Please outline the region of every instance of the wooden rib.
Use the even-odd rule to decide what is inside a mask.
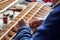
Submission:
[[[31,19],[31,16],[33,16],[35,12],[39,9],[42,4],[38,4],[27,14],[24,18],[27,22],[30,17]],[[38,6],[37,8],[35,7]],[[35,11],[35,9],[36,9],[36,10]],[[31,15],[28,15],[29,14]]]
[[[48,13],[39,12],[36,14],[42,15],[46,15]]]
[[[44,18],[44,15],[42,15],[36,14],[35,16],[37,17]]]
[[[1,3],[0,4],[0,10],[1,10],[14,1],[15,0],[8,0],[8,1]]]
[[[2,40],[9,40],[11,38],[9,37],[7,35],[5,36],[4,37]]]
[[[15,40],[13,38],[16,34],[16,33],[8,40],[13,40],[11,39]]]
[[[12,28],[13,33],[14,32],[17,32],[18,28],[16,26]]]
[[[47,11],[47,12],[51,10],[51,7],[49,7],[45,5],[42,9],[42,10]]]
[[[7,4],[4,3],[0,3],[0,13],[1,13],[7,10],[7,9],[16,3],[17,3],[18,0],[8,0],[9,2],[6,2]],[[2,6],[2,5],[4,5]],[[2,7],[2,8],[1,8]]]
[[[44,19],[46,17],[44,16],[48,16],[46,15],[51,11],[51,7],[49,7],[45,5],[42,7],[42,9],[33,17],[39,17]]]
[[[1,3],[8,1],[9,0],[0,0],[0,4]]]
[[[41,10],[41,8],[45,5],[43,4],[38,5],[40,6],[36,12],[35,10],[35,13],[29,18],[27,22],[29,22],[30,19],[35,15],[36,15],[39,10]]]
[[[8,37],[12,37],[15,33],[16,32],[10,31],[9,31],[7,35]]]

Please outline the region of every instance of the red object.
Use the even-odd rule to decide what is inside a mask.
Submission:
[[[3,17],[3,20],[4,24],[7,24],[8,18],[7,17]]]
[[[32,2],[36,2],[36,0],[32,0]]]
[[[51,2],[51,0],[42,0],[45,2]]]

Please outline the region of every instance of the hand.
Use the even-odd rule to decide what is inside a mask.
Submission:
[[[40,19],[36,17],[34,18],[33,18],[29,21],[29,25],[30,23],[31,28],[36,28],[41,25],[41,24],[43,20]]]
[[[19,21],[18,24],[19,26],[26,25],[28,26],[29,24],[23,19]]]

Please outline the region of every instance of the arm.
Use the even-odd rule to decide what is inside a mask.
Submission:
[[[58,12],[54,11],[52,12],[51,12],[47,18],[42,24],[42,25],[37,28],[36,32],[33,37],[33,40],[60,40],[59,36],[60,38],[60,31],[59,33],[60,29],[60,11],[56,11]]]
[[[27,40],[28,40],[32,37],[30,28],[28,26],[24,25],[20,26],[18,30],[16,35],[15,36],[14,40],[24,40],[22,39]]]
[[[24,40],[22,39],[26,40],[30,40],[31,36],[32,38],[30,27],[29,26],[26,22],[26,21],[22,19],[22,20],[18,22],[18,26],[19,24],[20,26],[17,31],[17,33],[14,38],[14,40]]]
[[[58,40],[60,35],[60,31],[59,33],[60,29],[60,12],[51,12],[49,16],[47,18],[42,24],[42,25],[38,27],[34,35],[33,36],[32,38],[29,27],[27,29],[27,26],[22,26],[22,28],[18,29],[19,31],[18,31],[16,36],[15,39],[18,40],[32,40],[30,39],[37,40]],[[25,29],[25,27],[26,27],[26,28]],[[20,31],[20,30],[21,30],[22,31]],[[26,35],[26,33],[27,33],[27,34]]]

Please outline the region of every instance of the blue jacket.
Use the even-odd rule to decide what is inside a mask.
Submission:
[[[14,36],[14,40],[60,40],[60,4],[59,4],[53,8],[54,10],[48,15],[46,19],[42,24],[42,25],[38,27],[34,35],[32,37],[31,33],[30,28],[25,25],[24,25],[20,27],[19,28],[17,33],[15,37]]]

